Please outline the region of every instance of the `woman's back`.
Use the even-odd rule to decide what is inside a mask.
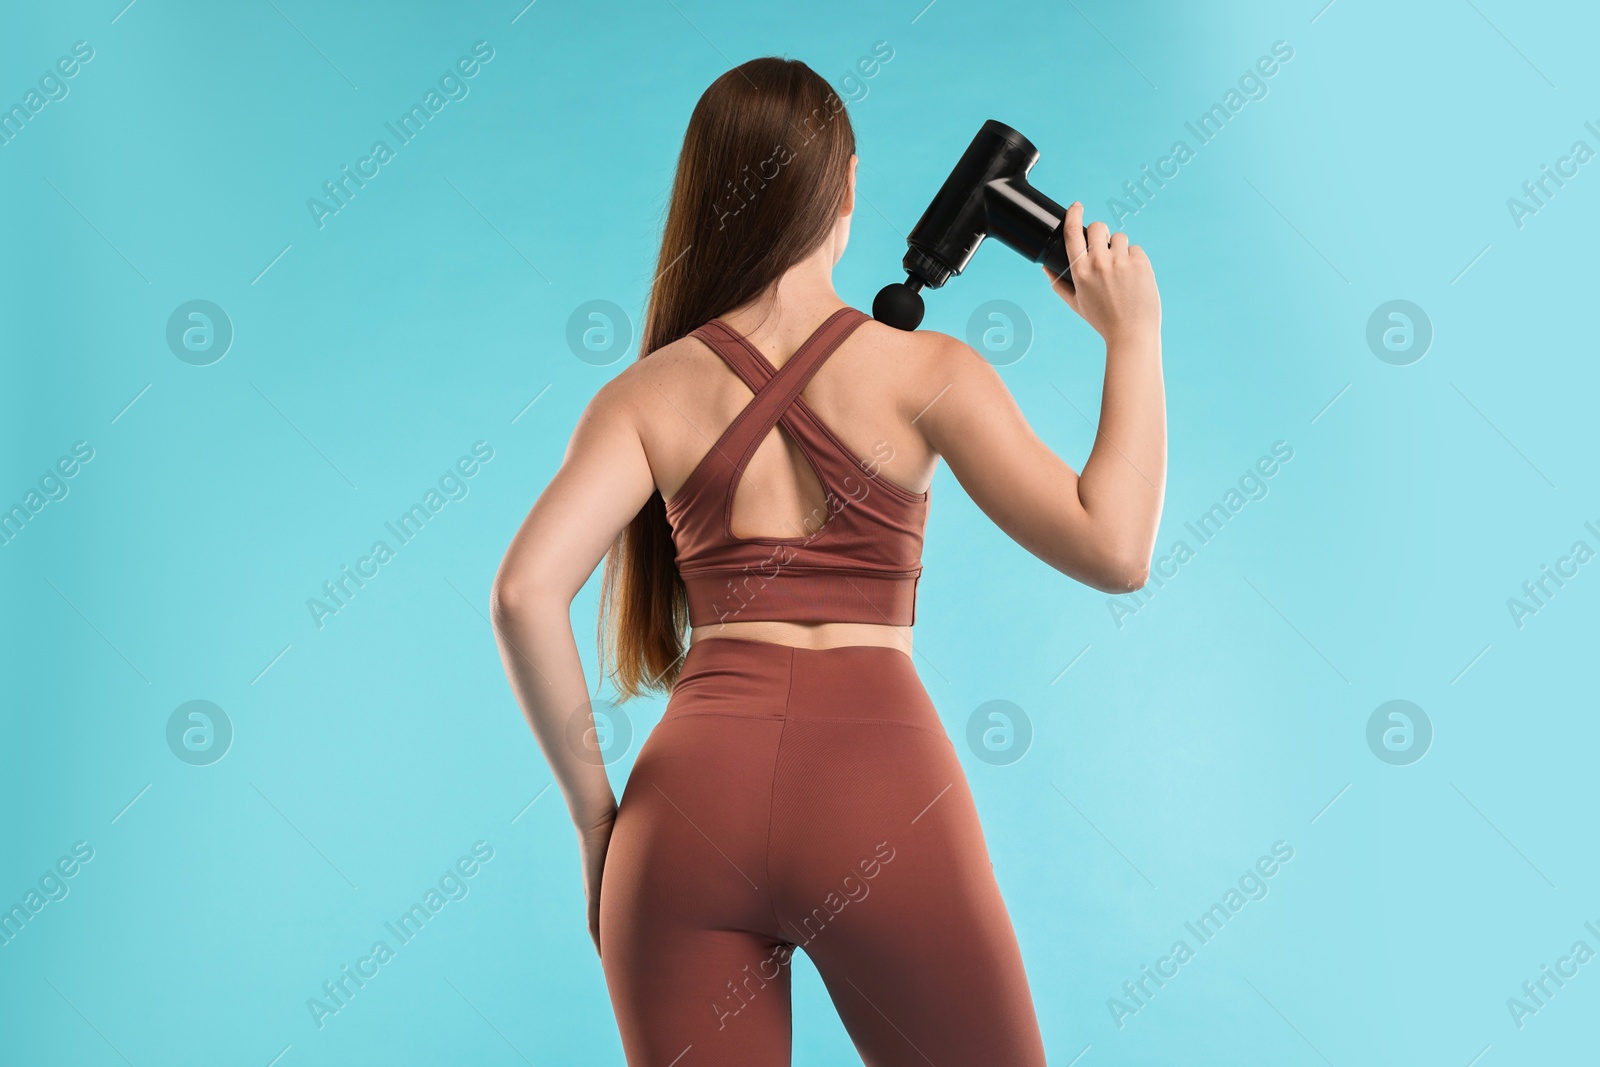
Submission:
[[[913,422],[938,393],[933,371],[946,338],[932,332],[906,333],[869,320],[846,337],[813,375],[799,396],[860,462],[874,466],[878,476],[913,495],[927,491],[938,457]],[[706,342],[689,335],[667,345],[632,366],[622,377],[633,377],[625,394],[663,501],[672,500],[721,435],[752,399],[752,390]],[[769,433],[753,455],[734,495],[732,530],[738,537],[793,537],[806,530],[806,522],[825,504],[823,488],[792,436],[780,426]],[[749,313],[720,316],[779,370],[837,306],[771,316],[760,326]]]
[[[816,647],[849,644],[891,645],[908,653],[928,489],[938,457],[915,421],[938,395],[937,367],[949,337],[893,330],[839,304],[803,304],[765,314],[743,308],[717,318],[723,330],[680,338],[642,359],[612,383],[630,412],[678,543],[680,568],[690,587],[691,640],[713,632]],[[743,456],[726,455],[732,424],[754,401],[753,387],[729,362],[740,355],[751,377],[780,373],[831,318],[846,318],[846,335],[821,356],[785,420],[800,426],[803,442],[779,422],[764,435],[739,474],[733,470]],[[734,485],[724,519],[722,495],[703,484],[720,477]],[[760,359],[741,356],[739,343],[754,347]],[[858,498],[861,504],[839,519],[841,507]],[[792,542],[761,549],[759,540]],[[735,350],[720,356],[712,342]],[[686,565],[685,550],[698,558]]]

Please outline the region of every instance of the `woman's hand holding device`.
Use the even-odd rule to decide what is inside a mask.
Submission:
[[[1071,273],[1060,277],[1045,269],[1057,294],[1110,344],[1114,341],[1158,339],[1160,328],[1160,300],[1151,263],[1140,246],[1130,244],[1126,232],[1111,233],[1104,222],[1096,220],[1083,230],[1083,203],[1074,201],[1065,214],[1064,236],[1071,259]]]

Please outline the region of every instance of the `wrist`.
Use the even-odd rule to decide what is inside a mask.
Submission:
[[[576,832],[582,837],[609,830],[614,821],[617,809],[614,802],[607,806],[601,806],[594,809],[573,813],[573,821]]]
[[[1160,324],[1144,324],[1120,324],[1103,332],[1102,336],[1108,351],[1114,348],[1123,349],[1159,349],[1160,341]]]

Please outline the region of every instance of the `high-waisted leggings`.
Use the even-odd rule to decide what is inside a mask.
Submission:
[[[817,650],[718,636],[693,642],[665,713],[640,750],[618,808],[602,880],[600,923],[602,963],[630,1067],[787,1066],[791,1051],[790,957],[798,947],[813,961],[864,1063],[872,1067],[1037,1067],[1046,1061],[1022,960],[958,757],[908,656],[893,647],[851,646]]]

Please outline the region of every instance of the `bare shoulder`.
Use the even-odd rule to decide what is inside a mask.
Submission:
[[[872,320],[858,328],[865,343],[862,348],[871,355],[863,370],[881,382],[891,394],[914,406],[912,412],[918,411],[946,386],[971,374],[976,367],[987,367],[986,363],[969,345],[953,336],[933,330],[903,331]]]
[[[936,331],[924,330],[907,331],[898,329],[869,318],[857,328],[857,335],[868,341],[874,350],[912,365],[924,365],[937,358],[951,345],[960,343],[953,337]]]
[[[933,330],[903,331],[875,322],[862,325],[861,330],[871,332],[875,360],[885,388],[898,398],[900,408],[926,432],[929,428],[922,421],[931,415],[937,421],[940,408],[952,406],[945,403],[952,394],[989,393],[1000,381],[994,367],[966,342],[952,335]]]
[[[935,330],[923,329],[906,332],[873,321],[862,328],[873,330],[875,335],[886,348],[899,350],[903,354],[904,370],[937,374],[968,374],[991,366],[968,342],[955,336]]]
[[[712,378],[718,359],[707,346],[693,338],[686,336],[655,350],[644,357],[635,359],[599,388],[591,404],[625,409],[633,415],[645,415],[666,401],[673,401],[693,390],[695,383],[703,383]]]

